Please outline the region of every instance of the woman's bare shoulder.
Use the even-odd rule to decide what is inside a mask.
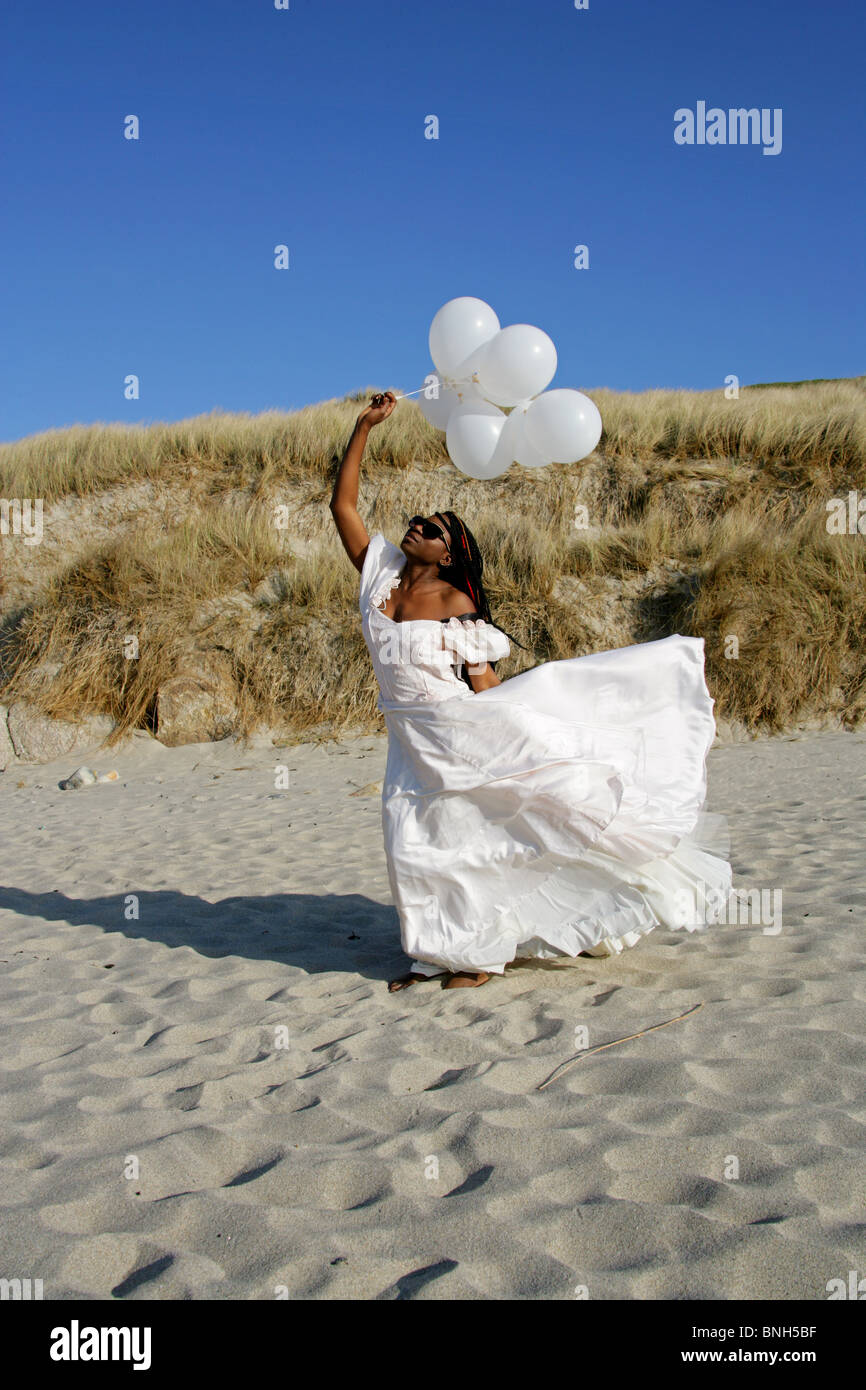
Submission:
[[[452,617],[462,618],[479,616],[471,598],[465,592],[452,588],[444,596],[445,618],[442,620],[447,621]]]

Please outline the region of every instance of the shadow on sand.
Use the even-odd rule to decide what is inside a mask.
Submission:
[[[146,939],[170,947],[188,946],[209,959],[234,956],[294,966],[310,974],[345,971],[378,981],[389,979],[406,966],[400,947],[398,918],[395,909],[357,894],[282,894],[254,897],[228,897],[214,903],[174,890],[146,891],[77,899],[56,891],[37,893],[9,886],[0,888],[0,911],[29,918],[98,928],[106,933],[106,945],[110,948],[112,938]],[[137,902],[137,918],[127,916]]]

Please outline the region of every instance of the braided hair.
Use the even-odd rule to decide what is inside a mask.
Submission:
[[[439,566],[441,576],[472,599],[477,614],[486,622],[502,631],[516,645],[524,647],[517,639],[493,622],[488,600],[482,580],[483,558],[475,537],[459,516],[452,511],[442,511],[438,514],[446,520],[451,539],[450,548],[451,564]],[[462,678],[472,687],[464,668],[460,667]],[[490,662],[491,668],[495,670],[496,662]]]

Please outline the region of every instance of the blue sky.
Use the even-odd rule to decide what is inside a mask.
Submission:
[[[294,408],[371,385],[412,391],[430,369],[426,334],[437,307],[460,294],[491,302],[503,325],[528,321],[552,335],[560,359],[552,386],[720,388],[730,372],[745,383],[864,373],[864,16],[853,0],[708,3],[595,0],[582,12],[569,0],[415,4],[400,0],[294,0],[281,12],[268,0],[158,0],[142,5],[6,0],[2,47],[3,249],[0,439],[80,422],[174,420],[205,412]],[[765,156],[760,145],[676,145],[674,111],[706,106],[783,109],[781,153]],[[133,112],[142,122],[139,141],[123,139],[123,120]],[[573,269],[573,247],[589,246],[589,270]],[[289,246],[290,269],[274,270],[274,246]],[[124,378],[140,377],[140,400],[124,400]],[[439,118],[439,140],[424,139],[424,119]]]

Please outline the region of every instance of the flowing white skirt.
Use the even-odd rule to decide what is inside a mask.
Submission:
[[[706,756],[715,734],[712,699],[705,684],[703,640],[676,635],[658,641],[541,665],[483,692],[432,702],[392,704],[380,699],[390,740],[382,796],[383,829],[390,885],[400,919],[402,946],[420,973],[479,969],[499,974],[512,959],[616,953],[659,925],[696,931],[721,915],[731,886],[727,821],[705,811]]]

